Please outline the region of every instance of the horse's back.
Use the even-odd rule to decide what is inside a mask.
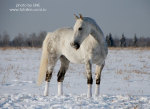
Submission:
[[[61,38],[65,38],[66,36],[71,34],[72,32],[73,34],[73,29],[71,28],[60,28],[58,29],[53,32],[48,32],[46,36],[45,40],[51,40],[57,43],[58,41],[62,41],[61,40]],[[59,39],[60,39],[60,40],[59,40]]]
[[[68,27],[69,28],[65,27],[64,28],[60,28],[53,32],[53,33],[55,36],[56,37],[64,37],[68,35],[73,33],[73,29]]]

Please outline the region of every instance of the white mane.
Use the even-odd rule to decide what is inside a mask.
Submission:
[[[88,22],[92,24],[92,25],[97,27],[95,28],[103,34],[102,30],[101,29],[98,25],[95,20],[89,17],[84,17],[83,20]]]

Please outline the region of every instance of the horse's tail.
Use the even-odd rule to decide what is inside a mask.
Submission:
[[[43,42],[42,49],[42,53],[40,65],[38,79],[37,84],[40,85],[41,85],[41,84],[43,81],[47,71],[48,67],[48,50],[47,52],[48,46],[48,41],[49,35],[48,33],[44,41]]]

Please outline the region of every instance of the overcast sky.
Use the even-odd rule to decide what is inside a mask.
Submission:
[[[135,33],[136,33],[138,37],[144,36],[145,37],[150,37],[150,0],[0,0],[0,33],[1,35],[5,31],[13,37],[17,35],[19,33],[25,33],[29,34],[34,32],[38,33],[41,31],[53,31],[58,28],[65,27],[70,27],[74,25],[75,21],[73,14],[77,14],[81,13],[83,16],[87,16],[92,18],[95,19],[103,31],[105,35],[111,32],[114,35],[119,36],[123,33],[128,37],[133,37]],[[34,3],[39,3],[40,7],[38,8],[44,8],[48,10],[44,12],[10,12],[9,8],[10,9],[12,9],[16,8],[16,4],[31,4]]]

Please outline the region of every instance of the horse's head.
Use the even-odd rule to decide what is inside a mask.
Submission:
[[[88,37],[88,35],[89,35],[91,30],[89,25],[86,23],[89,23],[85,21],[81,14],[80,13],[80,17],[79,17],[75,15],[76,21],[76,22],[73,29],[74,31],[73,38],[71,44],[72,47],[76,49],[76,50],[80,48],[80,46],[86,37]]]

